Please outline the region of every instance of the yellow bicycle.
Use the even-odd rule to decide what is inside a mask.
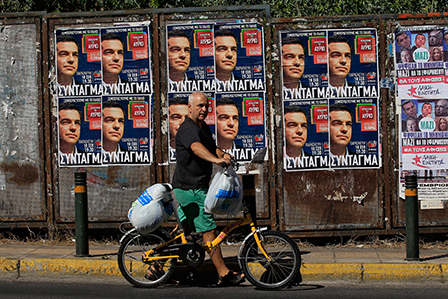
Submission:
[[[240,266],[248,281],[253,284],[256,288],[266,290],[277,290],[291,285],[299,273],[301,265],[301,256],[297,244],[287,235],[278,231],[271,231],[264,228],[256,227],[252,219],[248,206],[244,204],[243,208],[244,218],[231,223],[211,242],[201,245],[196,242],[200,235],[196,233],[190,234],[193,241],[187,241],[184,230],[180,229],[174,237],[160,229],[148,234],[140,234],[134,229],[127,232],[121,239],[121,243],[118,253],[118,263],[121,273],[128,282],[137,287],[156,287],[169,280],[180,260],[186,267],[197,268],[204,260],[206,251],[210,252],[216,247],[235,229],[244,225],[249,225],[251,231],[244,239],[239,249],[238,260]],[[146,278],[148,270],[156,270],[157,275],[150,280]],[[175,211],[176,219],[180,225],[178,216]]]

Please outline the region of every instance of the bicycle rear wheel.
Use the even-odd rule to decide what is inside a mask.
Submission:
[[[175,259],[164,259],[148,262],[143,262],[143,257],[144,253],[168,241],[166,237],[165,237],[154,232],[146,235],[134,234],[127,236],[121,244],[118,253],[118,264],[121,273],[127,281],[137,287],[149,288],[158,286],[168,280],[173,273],[177,260]],[[158,275],[153,274],[150,280],[144,277],[148,272],[148,268]],[[154,254],[153,256],[158,256],[158,254]]]
[[[268,260],[258,247],[254,237],[250,238],[244,246],[239,258],[242,269],[248,281],[258,288],[265,290],[278,290],[292,284],[299,273],[301,264],[301,258],[299,249],[297,245],[289,236],[277,231],[263,231],[258,234],[263,247],[271,260]]]

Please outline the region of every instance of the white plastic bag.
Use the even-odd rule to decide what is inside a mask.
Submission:
[[[149,233],[155,230],[166,220],[168,220],[173,213],[173,208],[170,202],[172,198],[170,190],[173,188],[168,184],[155,184],[148,188],[137,200],[133,202],[131,207],[128,213],[128,217],[132,224],[140,233],[145,234]],[[168,189],[164,186],[169,186],[169,189]]]
[[[242,205],[243,189],[241,181],[232,167],[228,167],[226,170],[222,168],[215,174],[206,197],[204,204],[205,208],[205,212],[215,214],[224,215],[228,215],[228,214],[236,216],[241,209]]]

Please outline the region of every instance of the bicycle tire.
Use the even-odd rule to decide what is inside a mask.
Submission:
[[[264,290],[279,290],[292,284],[300,271],[301,263],[300,251],[296,243],[288,236],[283,233],[276,231],[262,231],[258,233],[265,250],[271,259],[270,262],[259,249],[254,237],[252,237],[246,242],[239,258],[242,269],[248,281],[253,284],[256,288]]]
[[[134,286],[142,288],[149,288],[156,287],[167,281],[173,273],[178,259],[164,259],[162,263],[159,261],[147,262],[143,262],[142,258],[145,252],[162,244],[168,241],[166,236],[153,231],[153,233],[142,235],[137,233],[127,236],[121,244],[118,252],[118,256],[117,260],[120,271],[124,278]],[[148,270],[151,267],[158,270],[163,269],[164,272],[161,276],[154,280],[149,280],[145,278]]]

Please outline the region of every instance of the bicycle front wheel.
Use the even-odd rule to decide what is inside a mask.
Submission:
[[[242,250],[240,258],[240,263],[243,271],[248,281],[258,288],[265,290],[277,290],[283,288],[292,284],[299,273],[301,264],[301,258],[299,249],[296,243],[288,236],[283,233],[276,231],[263,231],[258,233],[262,246],[269,257],[266,257],[257,244],[254,237],[249,239]]]
[[[149,288],[158,286],[168,280],[173,273],[177,260],[175,259],[164,259],[162,256],[161,259],[148,262],[143,262],[143,257],[146,252],[166,242],[166,238],[156,233],[151,233],[146,235],[133,234],[126,237],[120,246],[118,253],[118,264],[121,273],[127,281],[137,287]],[[145,277],[148,273],[149,276]]]

